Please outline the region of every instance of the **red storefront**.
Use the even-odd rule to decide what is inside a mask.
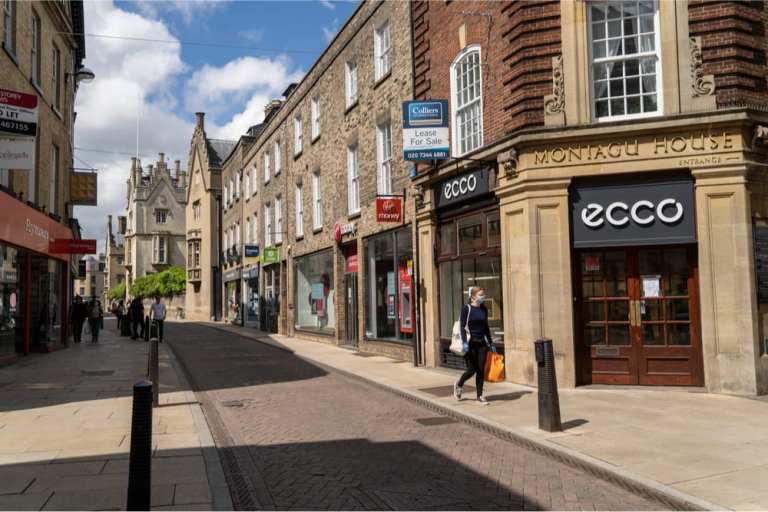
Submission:
[[[17,355],[32,352],[48,352],[62,347],[67,340],[70,254],[52,251],[68,250],[65,241],[74,239],[72,230],[4,192],[0,192],[0,364],[15,360]]]

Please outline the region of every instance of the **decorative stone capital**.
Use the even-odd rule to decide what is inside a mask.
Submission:
[[[544,97],[545,125],[563,125],[565,120],[565,91],[563,67],[563,59],[562,55],[557,55],[552,58],[552,63],[553,93]]]
[[[694,97],[703,96],[712,96],[715,91],[715,83],[713,75],[705,75],[703,68],[703,61],[701,45],[701,38],[697,36],[689,38],[690,62],[690,68],[692,88],[692,94]]]
[[[507,151],[500,153],[497,157],[497,161],[501,170],[502,177],[510,179],[515,178],[517,174],[518,163],[517,152],[513,147]]]

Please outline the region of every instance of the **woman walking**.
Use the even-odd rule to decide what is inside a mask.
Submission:
[[[470,298],[469,304],[465,305],[462,309],[459,322],[461,336],[464,347],[465,354],[464,358],[468,368],[454,385],[454,396],[457,400],[461,400],[463,384],[474,375],[475,377],[478,402],[483,405],[490,404],[483,395],[484,374],[485,362],[488,348],[495,353],[488,322],[488,312],[484,304],[485,300],[485,290],[480,287],[471,287],[469,292]]]

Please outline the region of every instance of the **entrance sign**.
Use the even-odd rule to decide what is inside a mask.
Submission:
[[[668,177],[643,181],[577,182],[572,186],[570,194],[573,242],[574,248],[691,243],[696,242],[695,223],[695,206],[692,179],[686,176]]]
[[[435,193],[436,207],[440,208],[457,204],[466,200],[478,197],[487,194],[490,190],[489,177],[490,173],[489,168],[482,168],[447,179],[441,182],[435,187]]]
[[[403,148],[405,160],[432,160],[449,158],[448,100],[437,100],[435,101],[403,101]]]
[[[7,137],[0,137],[0,169],[29,170],[34,170],[35,143],[35,139],[31,137],[21,137],[17,138]]]
[[[36,95],[28,94],[10,90],[0,89],[0,132],[10,133],[20,135],[35,136],[37,127],[38,115],[38,99]]]
[[[378,197],[376,200],[376,221],[382,223],[400,223],[402,220],[402,198],[398,197]]]

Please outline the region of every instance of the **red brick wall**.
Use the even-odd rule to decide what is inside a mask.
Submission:
[[[766,65],[765,1],[738,2],[733,1],[689,0],[689,26],[690,36],[701,36],[704,72],[715,76],[717,102],[719,107],[747,105],[764,107],[768,99],[768,91],[766,80],[768,69]]]

